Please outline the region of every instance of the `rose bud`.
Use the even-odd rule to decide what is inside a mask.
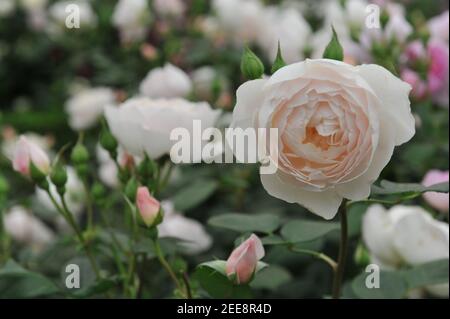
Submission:
[[[33,163],[36,168],[42,173],[46,175],[50,172],[50,162],[48,157],[46,153],[37,145],[29,141],[25,136],[21,136],[18,141],[16,145],[12,162],[14,170],[26,176],[30,176],[30,164]]]
[[[244,284],[249,282],[252,278],[257,266],[258,261],[263,258],[265,254],[263,246],[259,238],[253,233],[250,237],[236,248],[233,251],[229,257],[226,264],[226,273],[229,278],[233,278],[237,284]]]
[[[137,207],[144,222],[149,227],[157,224],[157,220],[160,215],[160,205],[159,201],[154,198],[150,193],[147,187],[142,186],[137,189],[136,202]]]

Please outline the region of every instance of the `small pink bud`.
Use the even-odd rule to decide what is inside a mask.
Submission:
[[[158,200],[151,196],[149,191],[147,187],[142,186],[138,188],[136,198],[136,203],[139,211],[144,222],[148,226],[152,226],[155,220],[158,216],[160,209],[160,204]]]
[[[449,212],[449,193],[425,192],[423,196],[430,206],[442,212]],[[425,176],[422,182],[422,184],[426,186],[430,186],[441,183],[449,181],[449,171],[430,170]]]
[[[243,284],[248,283],[251,279],[256,269],[257,264],[259,260],[263,258],[265,254],[263,246],[259,238],[253,233],[249,238],[233,250],[226,263],[226,274],[230,277],[234,275],[238,284]]]
[[[13,169],[18,172],[28,177],[30,173],[30,165],[31,161],[43,174],[48,174],[50,170],[50,162],[48,157],[46,153],[37,145],[31,142],[24,136],[20,136],[15,149],[12,164],[13,162]]]

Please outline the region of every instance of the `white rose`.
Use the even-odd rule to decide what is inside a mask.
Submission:
[[[228,35],[230,37],[234,44],[239,45],[249,42],[254,42],[260,35],[264,23],[262,17],[264,8],[259,0],[214,0],[212,3],[212,7],[216,13],[221,31]]]
[[[212,127],[216,121],[220,114],[220,110],[212,110],[209,104],[205,102],[194,103],[181,99],[160,99],[154,100],[144,97],[136,97],[128,100],[118,107],[107,106],[105,110],[105,115],[112,133],[118,140],[124,149],[128,152],[134,155],[143,155],[144,151],[150,158],[157,158],[165,154],[169,154],[171,148],[175,141],[170,141],[170,134],[173,128],[185,128],[192,131],[193,125],[193,120],[201,120],[202,128]]]
[[[152,98],[167,98],[186,97],[192,89],[192,83],[190,78],[183,70],[167,62],[164,67],[156,68],[151,70],[140,84],[140,93],[145,96]]]
[[[170,237],[179,239],[183,241],[182,246],[185,250],[185,254],[197,254],[207,250],[212,246],[212,238],[205,230],[201,223],[193,219],[184,216],[178,212],[176,212],[172,202],[168,201],[164,201],[161,203],[164,211],[164,218],[162,223],[158,227],[158,232],[160,237]]]
[[[147,2],[146,0],[119,0],[114,9],[112,20],[113,25],[119,29],[122,42],[130,42],[142,40],[145,36],[147,29],[148,22],[150,18],[150,14]]]
[[[286,8],[268,7],[265,10],[261,19],[265,22],[262,28],[258,33],[258,42],[265,52],[268,58],[272,60],[276,57],[279,42],[282,49],[283,59],[288,63],[296,62],[303,59],[303,51],[308,43],[308,38],[311,33],[311,29],[309,25],[302,16],[299,11],[291,8]]]
[[[14,206],[6,212],[3,218],[4,227],[6,232],[15,240],[22,243],[30,245],[34,249],[38,251],[40,250],[50,243],[54,238],[54,234],[49,227],[48,227],[40,220],[34,216],[22,206]]]
[[[68,15],[66,8],[71,5],[76,5],[79,9],[80,27],[93,27],[97,25],[97,17],[95,13],[92,8],[90,3],[84,0],[68,0],[66,1],[59,1],[50,6],[49,11],[50,16],[57,24],[61,25],[65,25]]]
[[[168,15],[176,17],[180,17],[184,12],[186,8],[185,5],[182,0],[155,0],[154,3],[154,7],[157,12],[158,13],[162,15]]]
[[[411,139],[415,132],[414,118],[411,113],[408,95],[411,87],[380,66],[376,65],[352,66],[339,61],[320,59],[301,62],[283,67],[269,78],[246,82],[237,90],[237,100],[233,115],[232,127],[278,128],[278,158],[271,160],[279,165],[276,174],[261,174],[262,185],[273,196],[289,202],[301,204],[312,212],[327,219],[334,217],[343,198],[359,200],[369,197],[372,184],[389,161],[395,147]]]
[[[15,9],[15,1],[13,0],[4,0],[0,1],[0,17],[6,17],[10,15]]]
[[[106,105],[115,104],[115,96],[112,89],[104,87],[100,87],[98,88],[86,89],[73,95],[66,103],[65,108],[69,116],[69,124],[72,129],[77,130],[85,130],[95,125],[103,113],[103,110]]]
[[[372,262],[377,264],[384,269],[397,269],[406,264],[411,266],[418,265],[436,260],[449,258],[449,224],[435,220],[422,208],[418,206],[408,206],[398,205],[387,211],[383,206],[377,204],[369,207],[363,219],[362,230],[363,239],[372,257]],[[442,284],[425,287],[429,292],[437,296],[444,297],[448,297],[448,284]]]

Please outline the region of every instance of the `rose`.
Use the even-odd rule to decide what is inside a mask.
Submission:
[[[437,39],[448,43],[449,39],[449,11],[447,10],[439,15],[434,17],[428,21],[428,28],[430,32],[432,40],[433,39]]]
[[[97,122],[98,118],[102,115],[105,105],[114,104],[115,102],[115,97],[114,93],[111,89],[104,87],[99,87],[97,88],[87,89],[77,93],[68,100],[65,105],[65,109],[69,116],[69,124],[73,130],[84,130],[90,128]]]
[[[303,50],[306,46],[307,40],[311,33],[311,28],[299,11],[293,8],[285,8],[267,7],[264,11],[261,18],[263,22],[258,33],[258,43],[264,51],[267,57],[272,60],[276,57],[278,46],[278,41],[283,49],[283,58],[288,64],[299,60],[303,58]]]
[[[183,242],[179,244],[183,247],[186,254],[196,254],[208,250],[212,244],[212,238],[205,230],[202,224],[196,220],[184,216],[180,213],[175,211],[173,203],[169,201],[164,201],[161,203],[164,213],[164,218],[162,223],[158,227],[158,232],[160,237],[168,237],[177,238]]]
[[[248,239],[235,248],[229,257],[226,263],[226,273],[228,277],[235,277],[235,281],[239,284],[244,284],[249,282],[255,273],[258,261],[264,257],[265,253],[264,248],[260,239],[253,233]]]
[[[427,192],[422,195],[428,203],[434,208],[442,212],[448,213],[449,209],[449,194],[440,193],[434,192]],[[425,176],[422,182],[422,185],[429,186],[449,181],[449,171],[430,170]]]
[[[17,142],[14,153],[12,162],[14,170],[26,176],[30,176],[30,166],[32,162],[43,174],[48,174],[50,170],[50,161],[45,151],[36,144],[28,139],[22,134]]]
[[[117,139],[125,150],[130,153],[136,155],[142,155],[145,153],[151,158],[155,159],[165,154],[169,154],[171,147],[175,142],[170,140],[171,129],[183,127],[191,131],[193,127],[193,120],[200,120],[203,128],[205,128],[213,126],[220,114],[220,110],[212,110],[209,104],[205,102],[197,103],[193,103],[180,99],[163,99],[153,100],[143,97],[129,99],[119,107],[107,106],[105,110],[105,115],[112,133]]]
[[[146,0],[119,0],[116,5],[112,17],[112,24],[119,29],[121,40],[123,42],[131,42],[140,40],[144,38],[147,29],[146,25],[150,17],[150,13],[148,9],[148,5]]]
[[[138,188],[136,196],[136,205],[144,223],[148,226],[152,226],[155,222],[160,212],[160,205],[159,201],[154,198],[150,193],[147,187],[142,186]]]
[[[276,174],[261,174],[262,185],[273,196],[292,203],[299,203],[318,215],[330,220],[334,217],[343,198],[359,200],[369,197],[371,185],[391,158],[394,147],[411,139],[415,132],[414,118],[411,113],[408,95],[411,87],[397,78],[385,69],[377,65],[352,66],[332,59],[307,60],[280,69],[268,79],[260,79],[245,83],[237,90],[237,101],[233,114],[232,127],[249,128],[278,128],[278,159],[273,159],[274,153],[270,152],[272,161],[279,164]]]
[[[165,98],[186,97],[192,89],[192,83],[188,75],[184,71],[169,63],[167,63],[164,67],[152,69],[140,84],[140,93],[145,96],[152,98]]]
[[[97,17],[91,6],[91,5],[88,1],[78,0],[71,0],[69,1],[60,1],[56,2],[50,6],[49,11],[49,15],[54,21],[57,25],[65,26],[67,20],[68,14],[65,9],[70,5],[76,5],[79,10],[80,23],[80,27],[92,27],[96,26],[97,22]]]
[[[407,206],[397,205],[387,211],[383,206],[377,204],[369,207],[363,218],[362,227],[362,234],[364,241],[370,252],[371,256],[371,261],[384,269],[397,269],[404,265],[417,265],[449,257],[449,224],[435,220],[422,208],[418,206]],[[429,292],[435,295],[443,297],[448,297],[448,284],[441,284],[425,287]]]
[[[184,12],[186,8],[185,5],[182,0],[155,0],[154,3],[154,7],[157,13],[163,15],[167,15],[175,17],[181,17]]]
[[[6,232],[15,240],[22,243],[29,244],[34,249],[39,251],[40,250],[54,239],[54,233],[40,220],[32,215],[22,206],[12,206],[6,213],[3,218],[4,227]]]

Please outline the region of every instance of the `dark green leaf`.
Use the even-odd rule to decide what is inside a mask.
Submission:
[[[339,229],[339,224],[335,222],[323,222],[319,221],[299,220],[294,220],[284,225],[281,231],[281,235],[288,241],[292,243],[310,241],[323,236],[332,231]]]
[[[415,288],[422,287],[428,285],[440,284],[449,282],[449,259],[444,259],[431,262],[416,266],[410,269],[404,270],[403,269],[402,274],[405,279],[407,283],[409,288]]]
[[[59,291],[58,287],[49,279],[40,274],[29,271],[23,268],[14,261],[9,260],[0,271],[0,298],[35,298],[48,296],[57,294]]]
[[[380,186],[372,185],[372,195],[379,195],[402,194],[409,194],[413,193],[419,194],[431,191],[435,192],[448,193],[449,191],[449,183],[447,182],[437,184],[427,187],[423,185],[414,183],[396,183],[384,180],[381,180]]]
[[[243,233],[246,232],[256,232],[271,233],[279,227],[281,222],[279,217],[277,215],[269,214],[250,215],[242,214],[232,213],[213,217],[208,220],[208,224],[213,226],[232,230]]]
[[[399,299],[404,297],[407,291],[407,285],[402,275],[397,272],[384,271],[380,271],[379,288],[367,288],[366,283],[366,279],[371,273],[364,272],[356,277],[352,282],[351,286],[353,291],[358,298],[365,299]]]
[[[195,207],[199,205],[209,198],[216,190],[219,184],[214,180],[210,179],[199,179],[194,182],[181,190],[173,197],[173,201],[176,209],[182,211],[184,211]]]

